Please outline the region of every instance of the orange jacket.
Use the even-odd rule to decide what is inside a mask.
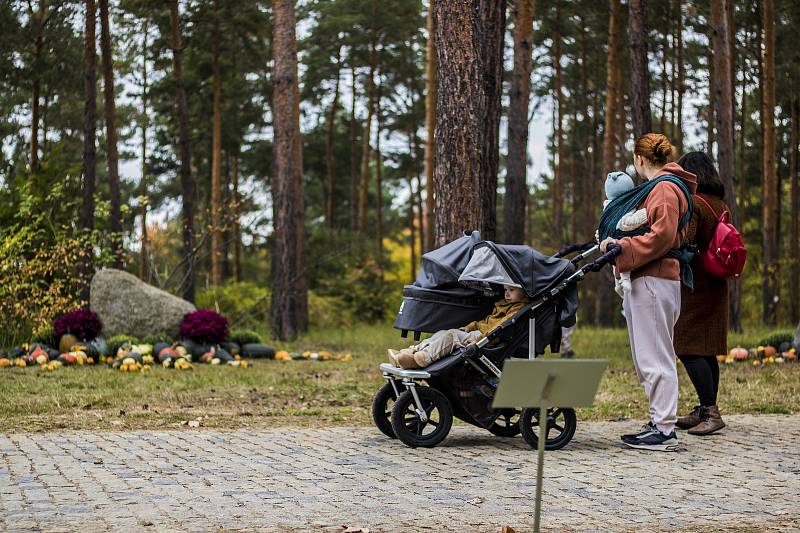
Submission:
[[[688,208],[687,199],[679,187],[673,183],[663,182],[656,185],[642,204],[636,209],[646,208],[650,231],[642,236],[626,237],[619,240],[622,251],[616,261],[617,272],[631,272],[631,280],[643,276],[651,276],[673,280],[680,280],[680,265],[678,260],[663,257],[669,250],[680,247],[685,236],[687,227],[678,232],[678,223],[681,216]],[[676,163],[668,163],[657,172],[651,179],[666,175],[674,175],[682,180],[693,195],[696,191],[696,175],[686,171]]]

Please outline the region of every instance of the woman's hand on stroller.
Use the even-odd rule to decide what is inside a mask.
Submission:
[[[618,240],[611,237],[608,237],[601,242],[599,247],[601,252],[603,253],[607,252],[612,245],[618,244]]]

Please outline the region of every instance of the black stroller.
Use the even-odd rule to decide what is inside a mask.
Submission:
[[[576,284],[590,271],[598,271],[620,253],[618,247],[583,266],[579,264],[599,250],[595,243],[568,246],[551,258],[527,246],[498,244],[480,239],[479,233],[475,231],[424,255],[415,284],[404,287],[404,297],[394,325],[406,337],[411,331],[417,341],[422,333],[460,327],[488,315],[499,298],[501,285],[515,285],[524,289],[530,302],[475,344],[462,348],[422,369],[406,370],[384,363],[379,367],[387,383],[375,395],[372,408],[373,421],[381,432],[410,446],[434,447],[447,436],[452,426],[453,416],[502,437],[513,437],[521,433],[528,444],[534,448],[538,446],[539,409],[492,409],[491,405],[504,361],[510,357],[531,358],[543,354],[548,346],[553,354],[560,349],[561,328],[574,325],[578,302]],[[572,438],[576,428],[576,411],[568,408],[552,408],[547,411],[546,450],[562,449]],[[580,252],[570,260],[562,257]]]

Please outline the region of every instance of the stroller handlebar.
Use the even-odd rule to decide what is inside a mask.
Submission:
[[[614,263],[616,258],[621,254],[622,248],[618,245],[614,244],[608,248],[608,251],[593,262],[590,269],[596,272],[603,268],[607,264]]]
[[[577,243],[569,245],[564,246],[553,256],[558,258],[562,258],[575,252],[588,250],[593,247],[597,243],[593,242],[589,242],[585,243]]]

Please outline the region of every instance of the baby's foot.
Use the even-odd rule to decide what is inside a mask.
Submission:
[[[415,363],[420,367],[426,367],[432,363],[432,359],[428,352],[424,351],[416,351],[413,356]]]

